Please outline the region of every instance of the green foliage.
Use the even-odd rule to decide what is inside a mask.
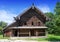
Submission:
[[[2,32],[3,28],[7,26],[7,23],[6,23],[2,21],[0,21],[0,34],[2,34]]]
[[[60,36],[60,15],[54,15],[50,17],[55,17],[51,19],[51,21],[46,22],[46,26],[49,27],[48,30],[49,33],[54,34],[59,34]]]
[[[2,27],[0,27],[0,32],[2,29]]]
[[[4,27],[8,26],[6,25],[8,24],[2,21],[0,23],[0,32]]]
[[[52,34],[60,35],[60,2],[57,2],[55,9],[55,14],[50,13],[46,13],[46,17],[47,15],[50,19],[51,17],[51,20],[47,22],[46,21],[46,26],[49,27],[48,30],[49,33]]]
[[[2,21],[0,23],[0,27],[2,27],[3,28],[7,26],[7,23],[6,23]]]
[[[49,16],[47,17],[52,19],[53,17],[54,19],[53,15],[54,17],[53,13],[49,12],[44,14],[47,16]]]
[[[55,10],[55,14],[60,15],[60,2],[57,2],[56,5],[54,12]]]
[[[50,28],[48,28],[48,33],[54,33],[55,24],[53,20],[54,20],[54,14],[50,12],[49,13],[45,13],[45,15],[49,18],[51,18],[51,20],[47,22],[46,21],[46,26]]]

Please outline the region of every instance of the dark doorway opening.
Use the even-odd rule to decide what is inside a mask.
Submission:
[[[42,25],[40,24],[42,23],[38,22],[38,26]]]
[[[17,30],[14,30],[14,36],[17,36]]]
[[[34,31],[35,30],[30,30],[31,32],[31,36],[35,36]]]

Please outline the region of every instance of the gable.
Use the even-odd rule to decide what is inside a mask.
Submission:
[[[43,22],[39,20],[36,16],[31,17],[27,22],[28,27],[29,26],[44,26]],[[32,24],[33,21],[33,25]],[[40,22],[40,23],[39,24],[39,22]]]
[[[15,20],[16,21],[5,28],[4,27],[4,31],[5,29],[11,27],[22,26],[24,22],[25,22],[29,23],[29,21],[33,22],[30,20],[35,20],[33,21],[38,20],[39,23],[40,21],[43,25],[46,21],[46,16],[39,10],[38,10],[35,6],[30,8],[22,14],[20,14],[16,17],[14,18]],[[35,18],[34,19],[34,17],[35,17]]]
[[[35,16],[44,23],[46,22],[46,17],[41,11],[37,11],[39,10],[35,8],[33,9],[31,8],[28,10],[23,14],[19,16],[16,17],[19,17],[21,22],[25,22],[29,20],[31,17]]]

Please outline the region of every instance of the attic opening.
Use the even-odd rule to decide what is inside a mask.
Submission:
[[[25,23],[24,21],[24,25],[27,25],[26,21]]]
[[[14,32],[14,36],[17,36],[17,30],[14,30],[13,34]]]
[[[33,26],[33,21],[32,24]]]
[[[38,22],[38,26],[42,25],[40,24],[42,23]]]

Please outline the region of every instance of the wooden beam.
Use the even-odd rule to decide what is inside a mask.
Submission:
[[[10,38],[12,35],[12,28],[10,31]]]
[[[48,36],[48,32],[45,28],[45,36]]]
[[[29,38],[31,35],[31,33],[29,29]]]
[[[38,36],[38,31],[36,29],[36,36]]]
[[[19,29],[17,32],[17,36],[19,37]]]

